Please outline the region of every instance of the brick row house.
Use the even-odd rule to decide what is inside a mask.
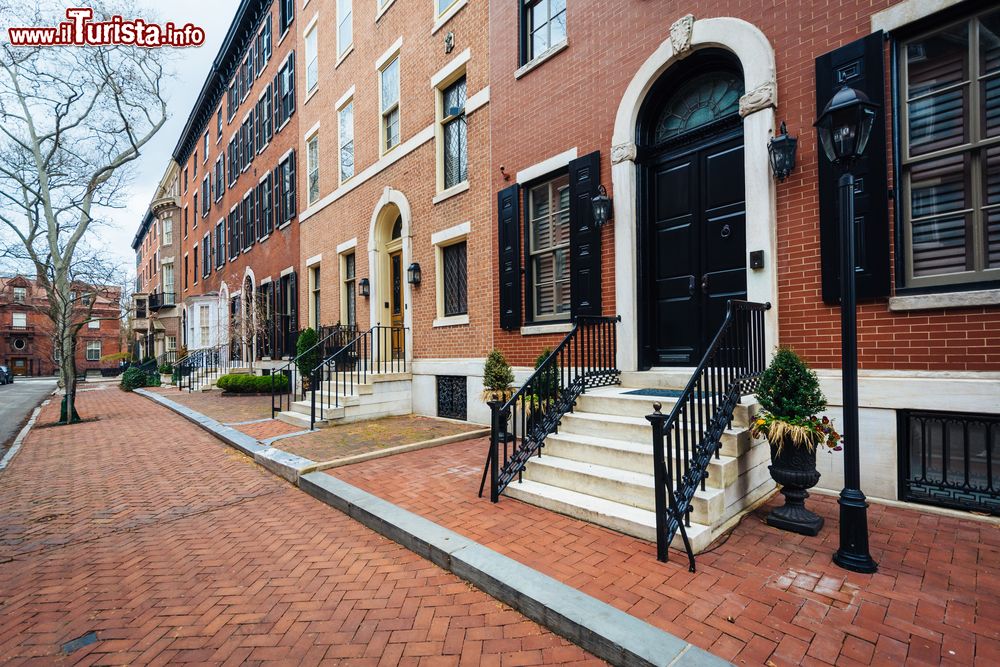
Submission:
[[[181,239],[177,234],[181,212],[179,207],[180,177],[176,162],[170,161],[153,199],[132,242],[132,247],[136,255],[136,281],[130,322],[133,339],[128,342],[135,360],[156,358],[162,363],[175,360],[182,331],[178,284],[181,261]]]
[[[840,84],[860,89],[881,106],[865,155],[855,168],[862,484],[870,497],[997,512],[1000,505],[996,462],[1000,453],[1000,198],[1000,13],[978,3],[934,0],[796,6],[714,2],[517,0],[284,0],[242,3],[174,155],[181,173],[183,339],[189,349],[220,344],[225,320],[254,298],[265,304],[271,331],[252,353],[268,359],[294,355],[290,342],[302,327],[393,328],[390,342],[373,346],[370,356],[407,362],[384,406],[357,414],[413,413],[490,423],[490,409],[481,399],[484,356],[498,347],[514,365],[518,385],[528,379],[539,353],[567,343],[597,317],[604,331],[561,367],[600,362],[619,385],[590,390],[544,439],[547,456],[532,460],[507,494],[647,538],[653,531],[649,413],[652,401],[675,399],[707,352],[732,299],[770,305],[759,317],[762,350],[790,345],[817,370],[834,418],[840,418],[839,256],[835,168],[821,154],[812,124]],[[772,491],[767,444],[749,438],[747,407],[737,409],[706,487],[695,496],[692,537],[699,549]],[[769,161],[769,143],[785,129],[797,139],[797,165],[779,180]],[[840,457],[820,456],[821,488],[837,490],[843,483]],[[530,429],[547,421],[521,413]]]
[[[58,374],[58,358],[54,352],[52,323],[47,314],[49,301],[45,290],[34,279],[21,275],[0,278],[0,364],[6,365],[17,376],[50,376]],[[78,284],[71,292],[75,310],[74,322],[81,324],[75,357],[78,376],[99,375],[102,370],[115,371],[119,361],[105,361],[104,357],[120,353],[122,340],[120,314],[121,289],[115,287],[95,289]]]
[[[277,360],[294,354],[298,325],[298,276],[299,244],[296,165],[299,160],[296,69],[296,6],[294,2],[242,1],[174,150],[180,185],[175,235],[180,244],[175,283],[180,312],[180,347],[188,351],[228,345],[230,355],[241,360]]]

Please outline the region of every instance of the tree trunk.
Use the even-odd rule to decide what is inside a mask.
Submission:
[[[61,413],[60,424],[70,424],[81,420],[75,406],[77,375],[75,365],[75,342],[74,337],[68,326],[63,322],[63,330],[61,338],[61,373],[65,394],[63,408]]]

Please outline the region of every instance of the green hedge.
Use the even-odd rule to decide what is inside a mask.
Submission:
[[[221,376],[215,384],[223,391],[233,393],[271,393],[273,384],[274,390],[283,391],[288,390],[289,384],[288,378],[282,374],[263,376],[244,374],[230,374]]]

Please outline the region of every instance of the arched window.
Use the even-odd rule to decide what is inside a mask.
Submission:
[[[393,240],[401,238],[401,233],[402,219],[400,214],[396,219],[392,228],[391,233],[391,240]]]
[[[658,144],[697,128],[737,113],[739,109],[739,100],[743,93],[743,79],[736,73],[725,71],[713,71],[693,78],[680,86],[668,99],[656,123],[653,140]]]

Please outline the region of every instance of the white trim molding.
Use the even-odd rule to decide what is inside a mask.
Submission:
[[[578,154],[578,148],[574,147],[568,150],[525,168],[518,171],[516,175],[516,183],[522,184],[530,181],[556,170],[568,166],[569,162],[577,158]]]
[[[355,237],[339,244],[336,249],[338,255],[342,254],[357,247],[358,243],[357,237]]]
[[[333,109],[340,110],[348,101],[354,97],[356,87],[352,84],[350,88],[338,99]]]
[[[522,336],[567,333],[571,331],[573,327],[572,323],[567,322],[565,323],[543,324],[522,326],[520,332]]]
[[[280,277],[283,277],[290,274],[295,272],[295,268],[294,266],[290,266],[283,269],[280,273]]]
[[[439,245],[444,244],[452,240],[469,236],[471,229],[471,221],[467,221],[446,229],[436,232],[431,235],[431,241],[432,245]]]
[[[307,259],[305,264],[307,268],[311,267],[322,262],[322,253],[320,253],[311,257]]]
[[[550,47],[545,51],[523,65],[515,71],[514,75],[515,79],[519,79],[567,48],[569,47],[568,39],[564,39]]]
[[[468,180],[451,187],[438,193],[432,197],[432,204],[437,204],[459,194],[467,191],[471,188]]]
[[[955,5],[964,0],[903,0],[903,1],[876,13],[871,16],[871,32],[877,32],[881,30],[889,32]]]
[[[482,107],[489,103],[490,87],[487,85],[470,97],[467,98],[466,105],[466,116],[469,116]]]
[[[400,51],[403,43],[403,37],[401,36],[375,61],[375,68],[377,71],[382,69],[385,64],[395,55]]]
[[[306,142],[319,132],[321,125],[321,121],[317,120],[317,121],[303,136],[303,140]]]
[[[466,48],[443,67],[430,78],[431,89],[435,89],[464,66],[471,60],[471,48]]]
[[[433,35],[464,7],[468,4],[468,0],[457,0],[439,16],[435,20],[434,24],[431,30],[431,35]]]
[[[767,143],[774,130],[777,94],[775,52],[763,32],[748,21],[730,17],[698,19],[686,15],[665,32],[664,39],[634,74],[623,95],[617,112],[610,146],[614,199],[615,299],[617,311],[621,318],[617,363],[619,370],[633,371],[638,369],[637,224],[637,175],[634,140],[641,107],[648,93],[666,70],[695,51],[706,48],[722,48],[734,54],[742,65],[745,89],[752,93],[743,104],[743,117],[746,205],[746,250],[764,250],[765,266],[759,270],[747,269],[748,300],[773,304],[765,316],[766,345],[769,350],[778,344],[778,310],[776,200],[774,179],[770,169]]]

